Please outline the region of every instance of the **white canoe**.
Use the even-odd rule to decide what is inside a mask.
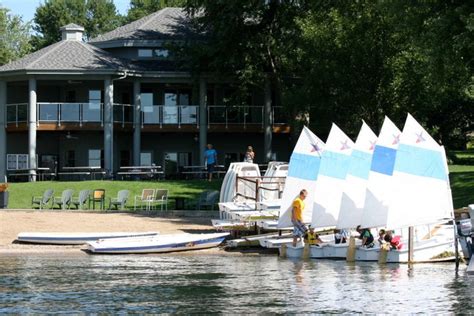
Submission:
[[[89,241],[95,241],[100,239],[130,237],[156,236],[159,232],[106,232],[84,233],[76,233],[56,232],[52,233],[36,232],[23,232],[17,235],[17,240],[21,242],[43,244],[75,245],[79,245],[87,243]]]
[[[92,253],[103,254],[123,254],[146,253],[157,253],[181,251],[201,249],[215,247],[222,243],[229,233],[190,234],[183,233],[181,234],[175,234],[161,235],[139,238],[127,238],[105,239],[87,243],[88,250]]]

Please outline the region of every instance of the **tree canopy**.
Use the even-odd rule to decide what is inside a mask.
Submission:
[[[189,0],[186,7],[194,16],[199,29],[207,34],[208,41],[191,43],[180,51],[189,53],[182,61],[191,65],[195,72],[212,72],[236,79],[236,86],[261,85],[265,77],[271,80],[275,104],[283,105],[294,120],[303,110],[310,113],[310,125],[324,137],[333,121],[355,137],[364,118],[377,132],[386,114],[402,128],[407,111],[411,113],[422,123],[445,145],[455,147],[464,142],[466,134],[473,129],[474,109],[473,45],[474,41],[474,3],[450,1],[411,2],[399,1],[365,1],[243,0],[236,2],[208,0]],[[245,88],[240,88],[242,94],[248,93]]]
[[[0,65],[2,65],[26,55],[31,49],[30,40],[30,36],[29,32],[30,28],[29,22],[24,24],[20,16],[10,14],[9,10],[0,6]]]
[[[130,22],[134,21],[160,10],[166,7],[183,7],[186,1],[184,0],[130,0],[130,8],[128,11],[126,21]]]
[[[39,34],[34,36],[33,45],[38,49],[54,43],[61,39],[60,27],[72,23],[80,25],[85,28],[85,37],[88,39],[96,36],[102,33],[110,31],[121,25],[123,19],[118,13],[113,0],[45,0],[37,9],[34,18],[35,25],[32,28]]]

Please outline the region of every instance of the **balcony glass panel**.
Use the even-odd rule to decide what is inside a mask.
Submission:
[[[197,106],[182,106],[181,109],[181,124],[196,124],[197,122]]]
[[[263,107],[259,106],[250,106],[252,107],[248,107],[246,115],[246,123],[249,124],[261,124],[263,121]]]
[[[244,121],[244,107],[235,106],[233,107],[228,107],[227,109],[227,113],[228,123],[233,124],[243,123]]]
[[[146,124],[159,124],[160,122],[160,107],[158,106],[147,106],[147,111],[143,111],[143,123]]]
[[[80,104],[76,103],[64,103],[63,105],[62,103],[60,107],[61,111],[61,121],[79,122],[80,118],[79,114],[80,112]]]
[[[178,122],[178,107],[176,106],[163,106],[163,123],[166,124],[177,124]]]
[[[26,122],[28,118],[28,105],[26,104],[19,104],[18,106],[17,104],[18,110],[18,121],[21,122]]]
[[[225,124],[226,122],[226,110],[225,106],[211,106],[207,109],[209,109],[209,123],[220,123]]]
[[[57,121],[58,119],[58,104],[53,103],[51,104],[38,104],[38,110],[39,114],[38,116],[40,121]]]
[[[101,103],[92,102],[91,103],[87,103],[83,104],[83,114],[82,112],[83,121],[88,122],[100,122],[101,120]]]
[[[17,115],[16,113],[17,109],[17,105],[7,105],[7,122],[16,122],[17,120]]]
[[[124,117],[124,122],[127,123],[132,123],[133,121],[133,106],[125,106],[123,107]]]

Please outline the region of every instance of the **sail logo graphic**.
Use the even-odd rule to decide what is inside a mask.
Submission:
[[[420,134],[415,133],[415,134],[417,138],[416,143],[418,143],[426,141],[424,137],[422,136],[423,132],[420,132]]]
[[[311,152],[315,152],[320,153],[322,150],[322,148],[318,146],[318,143],[315,144],[311,143],[310,145],[312,146],[311,151]]]
[[[343,141],[345,142],[341,142],[341,146],[342,145],[340,149],[342,151],[348,149],[350,149],[350,146],[347,144],[348,140]]]
[[[392,145],[394,145],[399,144],[400,140],[400,138],[401,134],[397,134],[399,135],[392,135],[394,139],[393,140]]]
[[[375,147],[376,141],[369,141],[370,144],[369,151],[373,151]]]

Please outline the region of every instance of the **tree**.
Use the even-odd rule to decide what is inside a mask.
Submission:
[[[166,7],[183,7],[186,1],[184,0],[130,0],[130,8],[128,11],[126,20],[129,23],[160,10]]]
[[[23,23],[23,22],[20,16],[10,14],[8,9],[0,7],[0,65],[8,63],[22,57],[31,51],[31,47],[29,43],[30,37],[30,23]]]
[[[281,99],[281,88],[282,80],[288,75],[292,76],[291,72],[285,68],[287,59],[292,59],[295,51],[289,47],[297,47],[298,29],[295,18],[305,11],[304,1],[265,1],[253,0],[231,1],[199,0],[192,0],[187,2],[186,8],[193,17],[197,32],[205,36],[205,41],[193,41],[184,46],[178,56],[183,57],[195,72],[212,72],[221,77],[234,80],[244,100],[248,89],[257,86],[263,88],[265,81],[269,81],[277,104]]]
[[[60,28],[70,23],[74,23],[85,27],[85,38],[88,39],[96,36],[102,33],[112,30],[121,25],[122,18],[118,13],[116,8],[112,0],[47,0],[37,8],[34,19],[35,24],[33,29],[40,34],[34,37],[33,44],[37,49],[53,44],[61,39],[61,35]]]

